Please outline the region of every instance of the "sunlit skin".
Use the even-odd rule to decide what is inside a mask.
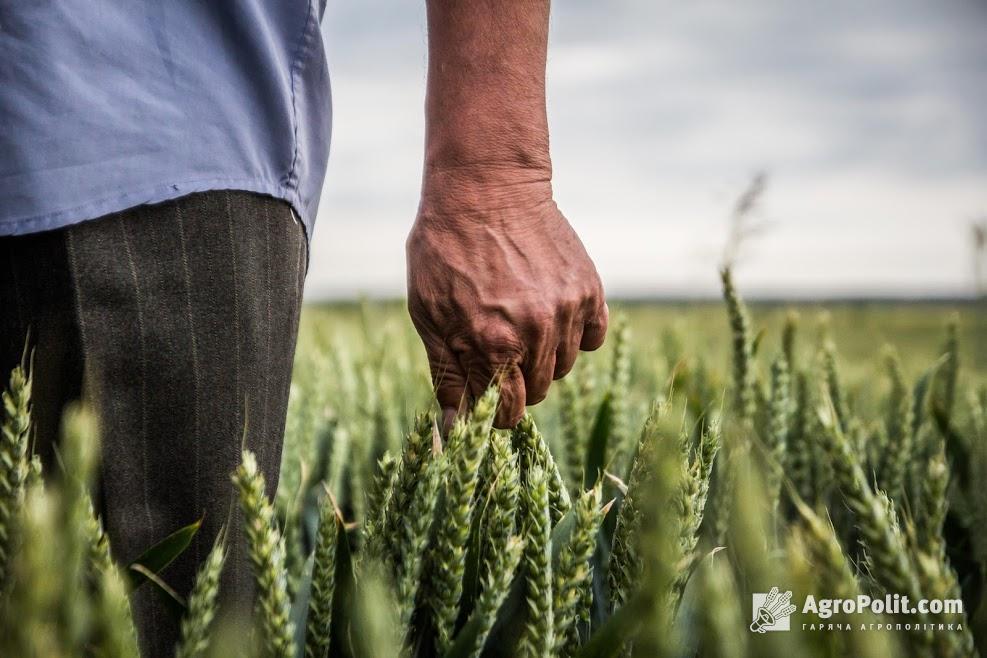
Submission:
[[[554,202],[545,99],[545,78],[549,0],[428,0],[429,45],[425,159],[420,206],[407,242],[409,312],[426,348],[436,394],[446,424],[496,378],[503,390],[495,424],[500,429],[514,426],[523,415],[525,407],[543,401],[552,382],[570,372],[580,350],[596,350],[604,341],[609,316],[599,276],[581,241]]]

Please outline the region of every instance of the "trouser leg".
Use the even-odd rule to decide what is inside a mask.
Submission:
[[[198,563],[205,558],[220,527],[239,517],[230,480],[244,446],[256,452],[271,495],[277,484],[287,399],[306,258],[303,231],[284,202],[238,191],[196,194],[160,205],[142,207],[67,229],[66,242],[85,363],[86,393],[100,417],[102,440],[102,513],[116,558],[124,563],[181,526],[203,517],[203,526],[189,550],[164,572],[163,579],[184,596],[190,590]],[[133,605],[144,657],[171,656],[179,627],[157,592],[145,585],[134,594]],[[230,550],[220,594],[227,606],[250,603],[253,589],[240,526],[230,531]]]
[[[55,472],[55,444],[60,431],[61,410],[67,402],[79,396],[82,373],[81,353],[75,320],[74,303],[63,238],[59,231],[31,235],[0,238],[0,379],[6,387],[10,370],[23,362],[31,367],[33,378],[32,413],[34,424],[33,449],[43,460],[46,472]]]

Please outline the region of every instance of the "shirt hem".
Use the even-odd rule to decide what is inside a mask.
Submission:
[[[229,189],[268,195],[288,202],[301,221],[306,240],[310,239],[310,220],[297,191],[282,184],[259,179],[218,177],[184,181],[153,186],[92,201],[67,209],[25,218],[0,222],[0,235],[14,236],[54,230],[96,219],[107,215],[143,205],[149,205],[173,200],[193,193]]]

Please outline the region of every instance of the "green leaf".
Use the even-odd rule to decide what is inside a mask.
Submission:
[[[336,563],[336,587],[334,595],[331,626],[333,630],[330,640],[330,656],[346,655],[354,655],[350,634],[351,603],[356,597],[356,579],[351,550],[349,532],[334,497],[326,490],[336,508],[336,518],[340,526],[337,534]]]
[[[577,658],[608,658],[618,655],[625,646],[626,641],[635,635],[642,621],[642,612],[647,608],[647,602],[639,596],[630,600],[620,608],[601,626],[592,635],[577,654]]]
[[[612,431],[614,420],[612,393],[608,391],[604,396],[598,408],[588,443],[586,463],[583,486],[588,489],[593,487],[604,471],[606,462],[607,445]]]
[[[203,519],[201,518],[193,523],[181,528],[147,550],[129,564],[126,570],[130,592],[149,580],[147,573],[156,575],[160,573],[188,548],[201,526]]]
[[[445,654],[445,658],[470,658],[477,641],[477,637],[483,627],[482,621],[479,614],[474,610],[465,624],[456,636],[454,643]]]
[[[296,631],[295,642],[297,647],[303,648],[305,642],[306,620],[308,614],[315,554],[314,550],[306,559],[291,610],[291,617]]]
[[[187,609],[187,603],[180,595],[157,575],[139,564],[133,564],[128,568],[128,573],[136,575],[150,582],[159,592],[163,594],[169,610],[176,620],[181,620]]]
[[[460,601],[460,622],[465,615],[472,616],[473,607],[480,588],[479,559],[482,539],[481,526],[482,518],[489,503],[489,498],[477,502],[477,507],[472,515],[464,567],[463,588]]]
[[[554,570],[558,565],[559,558],[562,548],[568,544],[575,525],[575,517],[571,508],[562,517],[552,530],[551,537],[552,565]]]

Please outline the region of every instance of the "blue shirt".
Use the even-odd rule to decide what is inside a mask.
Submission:
[[[311,236],[328,158],[331,117],[329,80],[320,26],[325,0],[3,0],[0,4],[0,236],[50,230],[143,204],[155,203],[203,190],[236,189],[268,194],[290,202]]]

